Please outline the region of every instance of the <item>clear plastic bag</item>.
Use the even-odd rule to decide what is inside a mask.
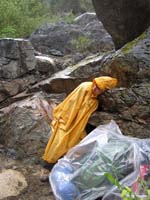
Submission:
[[[103,196],[103,200],[120,200],[120,191],[111,183],[107,179],[104,174],[107,172],[112,174],[111,175],[115,178],[120,181],[121,185],[127,185],[132,186],[136,181],[139,175],[140,169],[142,163],[149,165],[149,160],[144,150],[145,146],[149,155],[149,147],[145,145],[146,140],[142,140],[135,138],[124,136],[121,133],[120,129],[114,121],[112,121],[108,124],[99,126],[95,129],[77,145],[74,147],[61,159],[57,163],[50,174],[49,180],[54,194],[57,200],[93,200],[97,198]]]

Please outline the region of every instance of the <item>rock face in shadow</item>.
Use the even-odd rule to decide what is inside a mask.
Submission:
[[[131,41],[143,33],[150,24],[150,0],[135,0],[134,2],[130,0],[121,0],[117,1],[109,0],[92,0],[97,15],[99,19],[103,24],[106,29],[110,34],[112,37],[115,44],[116,49],[118,49],[128,42]]]

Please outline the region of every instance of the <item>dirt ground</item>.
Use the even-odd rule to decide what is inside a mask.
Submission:
[[[13,169],[18,171],[22,173],[25,177],[28,184],[28,186],[19,196],[15,197],[8,197],[2,200],[55,200],[55,199],[51,190],[50,185],[48,182],[44,183],[41,182],[39,178],[40,173],[41,165],[37,164],[38,165],[32,165],[24,164],[23,162],[14,160],[9,158],[6,158],[2,155],[0,155],[0,172],[4,169]]]

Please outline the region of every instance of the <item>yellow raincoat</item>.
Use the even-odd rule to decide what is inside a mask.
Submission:
[[[104,77],[95,78],[92,82],[86,82],[82,83],[72,92],[68,95],[64,101],[54,108],[53,115],[53,120],[51,124],[52,132],[52,134],[49,140],[44,153],[43,159],[49,163],[54,163],[62,156],[72,147],[76,145],[78,143],[86,136],[85,127],[91,114],[97,109],[98,105],[98,101],[96,97],[92,94],[93,89],[93,85],[96,84],[98,88],[100,88],[103,92],[107,90],[115,87],[117,83],[117,79],[109,77],[104,76]]]

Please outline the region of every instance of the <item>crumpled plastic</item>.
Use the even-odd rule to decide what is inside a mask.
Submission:
[[[107,172],[111,174],[115,178],[119,181],[122,186],[126,186],[133,187],[134,192],[144,197],[140,190],[139,186],[136,182],[140,175],[142,179],[149,173],[150,159],[150,139],[140,139],[122,135],[121,131],[115,121],[112,120],[109,124],[99,126],[95,129],[87,136],[77,145],[71,149],[69,151],[64,157],[59,160],[52,170],[49,177],[50,184],[55,197],[58,200],[93,200],[99,197],[103,197],[102,200],[121,200],[120,191],[108,180],[104,174]],[[146,174],[141,174],[141,170],[143,166],[146,170],[142,172]]]

